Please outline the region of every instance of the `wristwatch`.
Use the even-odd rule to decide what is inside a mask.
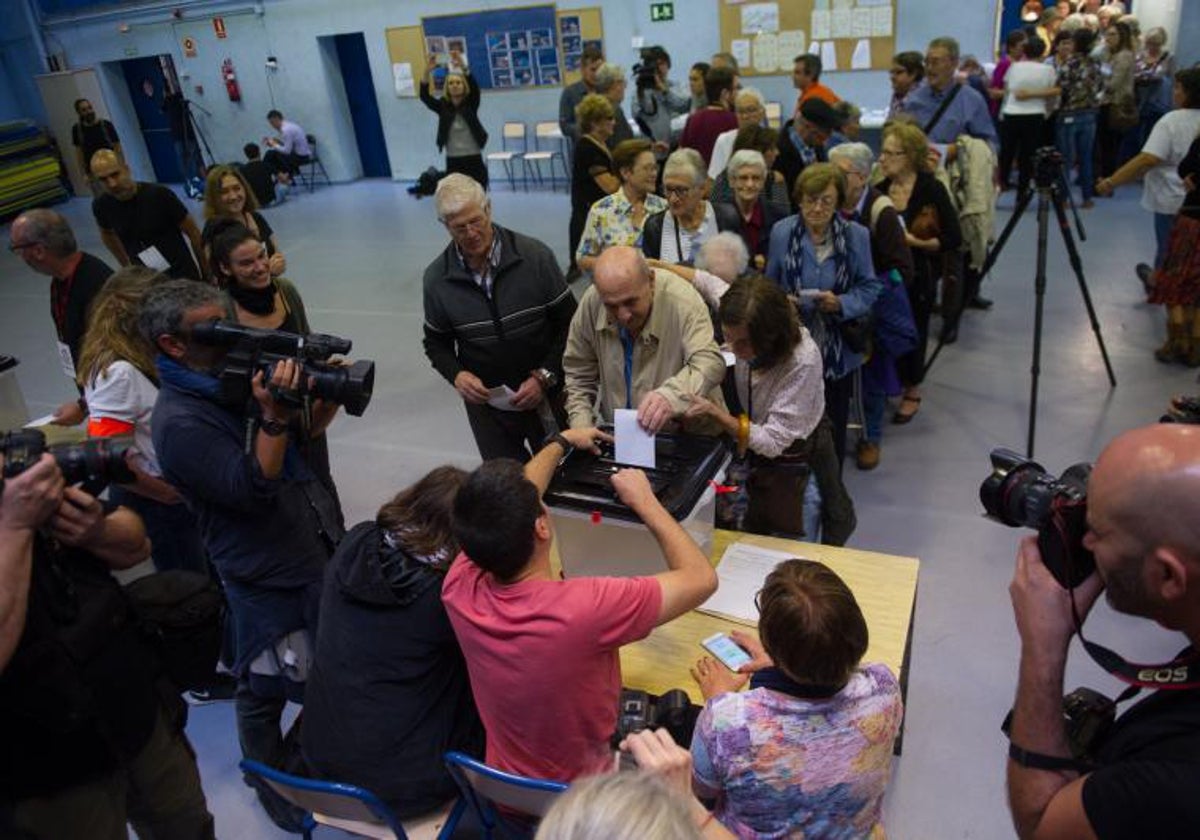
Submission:
[[[530,375],[537,379],[545,392],[553,389],[558,383],[558,378],[556,374],[549,369],[543,367],[531,371]]]
[[[543,448],[553,443],[559,444],[564,449],[564,455],[568,454],[574,450],[575,446],[559,431],[555,431],[546,437],[543,443]]]
[[[262,418],[260,421],[260,429],[266,434],[271,437],[276,437],[285,434],[288,430],[288,424],[277,420]]]

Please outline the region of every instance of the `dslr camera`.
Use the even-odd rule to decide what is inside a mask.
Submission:
[[[126,453],[129,448],[128,440],[106,438],[91,439],[77,443],[48,446],[43,432],[35,429],[24,429],[0,433],[0,452],[4,457],[3,477],[10,478],[19,475],[35,463],[47,452],[51,453],[69,485],[83,484],[98,487],[111,483],[133,483],[136,479],[126,462]]]
[[[619,697],[617,727],[610,741],[614,750],[627,735],[648,729],[666,728],[677,744],[689,745],[699,710],[692,707],[689,696],[681,689],[671,689],[655,699],[647,692],[629,689],[622,689]]]
[[[1044,564],[1063,587],[1073,589],[1095,570],[1094,556],[1083,545],[1083,538],[1087,531],[1086,512],[1087,481],[1091,471],[1091,464],[1081,463],[1067,468],[1059,478],[1053,477],[1039,464],[1007,448],[996,448],[990,454],[992,472],[980,486],[980,499],[988,516],[1010,527],[1027,527],[1037,531],[1039,549]]]
[[[360,360],[347,366],[329,363],[330,356],[350,353],[352,341],[335,336],[314,333],[306,335],[243,326],[231,321],[214,320],[194,325],[192,338],[201,344],[230,348],[219,376],[222,402],[241,409],[252,396],[251,381],[259,370],[269,379],[278,361],[294,359],[302,369],[297,392],[272,391],[276,399],[297,407],[303,404],[303,397],[309,395],[342,405],[348,414],[360,417],[372,398],[375,367],[374,361]]]

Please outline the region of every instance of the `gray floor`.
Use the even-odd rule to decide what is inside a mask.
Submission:
[[[1006,589],[1019,533],[981,519],[977,491],[994,445],[1024,449],[1032,332],[1035,226],[1032,212],[1020,225],[985,290],[998,302],[990,313],[968,315],[959,344],[946,350],[931,374],[921,412],[911,425],[886,429],[881,467],[869,474],[847,467],[847,480],[858,507],[859,527],[851,545],[922,559],[903,755],[897,762],[886,808],[889,835],[896,838],[999,838],[1012,836],[1004,800],[1003,776],[1005,745],[998,726],[1012,699],[1017,649]],[[446,242],[429,200],[415,201],[400,185],[377,181],[323,188],[267,211],[316,329],[353,338],[356,357],[379,361],[375,399],[364,418],[340,418],[331,431],[334,469],[351,522],[367,518],[386,497],[441,462],[471,466],[477,459],[459,399],[428,365],[421,348],[421,271]],[[1120,386],[1110,391],[1080,296],[1055,230],[1051,234],[1037,454],[1052,471],[1093,456],[1118,431],[1156,420],[1169,394],[1195,390],[1191,372],[1155,363],[1150,352],[1161,340],[1162,314],[1143,303],[1131,266],[1153,252],[1150,218],[1138,207],[1136,191],[1128,188],[1084,216],[1090,238],[1082,247],[1084,266]],[[72,395],[55,357],[46,278],[32,274],[15,255],[0,252],[0,351],[21,357],[19,378],[33,415],[41,415]],[[195,709],[190,726],[220,837],[282,837],[261,814],[235,772],[237,750],[231,705]],[[497,221],[548,241],[564,257],[569,200],[560,192],[510,193],[503,187],[494,196]],[[1098,608],[1088,626],[1093,636],[1130,656],[1168,656],[1181,646],[1177,637]],[[85,249],[103,254],[86,202],[78,199],[65,208]],[[1076,653],[1068,681],[1115,693],[1115,682]]]

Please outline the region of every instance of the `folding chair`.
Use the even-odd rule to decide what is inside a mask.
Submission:
[[[303,185],[307,186],[309,193],[313,192],[318,172],[324,179],[327,185],[331,185],[331,181],[319,157],[316,137],[311,134],[306,134],[311,154],[309,160],[299,165],[296,177]],[[309,168],[308,173],[304,172],[305,167]]]
[[[768,126],[777,130],[781,129],[782,121],[782,105],[778,102],[765,102],[765,112]]]
[[[460,752],[448,752],[445,757],[446,766],[462,793],[462,798],[475,813],[483,830],[484,840],[493,840],[500,819],[496,809],[496,805],[537,818],[543,817],[554,801],[569,786],[565,783],[530,778],[507,773],[490,767]]]
[[[535,133],[534,137],[535,151],[528,152],[523,156],[526,163],[534,163],[533,170],[538,183],[542,183],[542,172],[540,167],[541,161],[549,161],[549,175],[552,189],[556,189],[555,170],[555,160],[560,164],[565,188],[569,189],[570,178],[563,149],[564,138],[561,129],[556,121],[543,121],[535,124]],[[543,143],[551,147],[544,150]]]
[[[240,767],[247,775],[261,779],[283,798],[311,814],[300,831],[305,840],[312,840],[313,831],[321,824],[355,835],[383,840],[444,840],[452,836],[466,807],[465,801],[460,798],[429,815],[401,822],[387,805],[370,791],[354,785],[303,778],[282,772],[247,758],[240,762]]]
[[[493,161],[501,162],[510,183],[510,189],[515,190],[515,179],[513,166],[516,161],[520,161],[522,165],[522,179],[523,187],[527,189],[528,166],[525,159],[529,150],[527,128],[524,122],[507,121],[503,124],[502,133],[502,151],[488,153],[485,160],[489,164]],[[521,146],[520,151],[515,151],[509,148],[509,144],[520,141]]]

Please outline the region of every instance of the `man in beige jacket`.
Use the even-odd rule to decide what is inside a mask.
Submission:
[[[594,285],[586,291],[571,323],[563,361],[567,397],[566,408],[572,429],[613,422],[614,408],[637,408],[639,425],[655,434],[672,424],[671,429],[713,435],[720,431],[711,421],[683,420],[687,394],[700,394],[723,404],[720,387],[727,367],[714,339],[712,322],[707,306],[691,284],[668,271],[651,269],[637,249],[622,246],[606,248],[593,269]]]

